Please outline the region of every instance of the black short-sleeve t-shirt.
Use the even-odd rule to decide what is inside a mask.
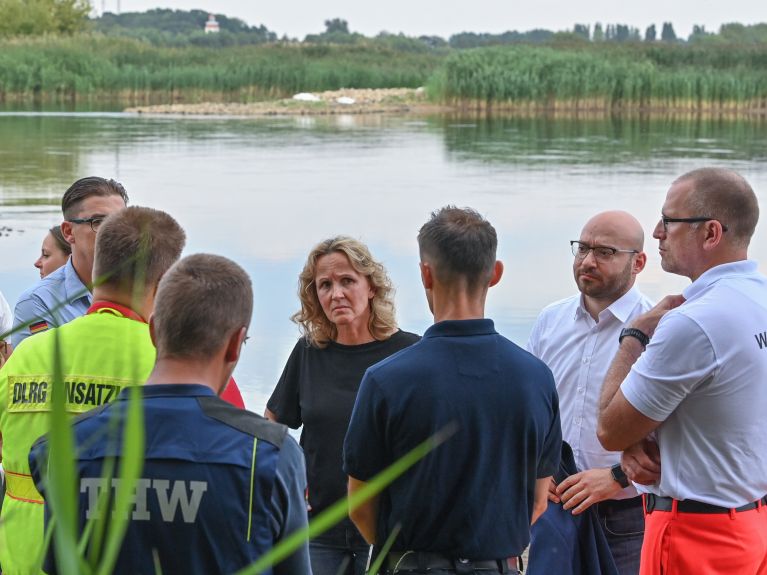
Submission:
[[[278,421],[296,429],[303,425],[300,442],[304,450],[307,465],[308,495],[311,515],[320,512],[346,495],[347,478],[342,468],[342,454],[343,442],[363,375],[369,367],[418,341],[420,337],[413,333],[398,331],[386,340],[351,346],[330,342],[326,348],[313,347],[303,338],[295,345],[267,407],[276,417]]]

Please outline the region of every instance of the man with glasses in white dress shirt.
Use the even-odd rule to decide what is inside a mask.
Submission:
[[[573,273],[579,293],[547,306],[537,319],[528,342],[528,350],[546,363],[553,372],[560,400],[563,439],[572,447],[578,473],[551,487],[549,507],[560,504],[577,515],[594,505],[611,551],[621,575],[634,575],[638,573],[643,534],[643,516],[641,499],[620,468],[620,453],[606,451],[599,443],[596,432],[599,393],[610,362],[618,349],[620,332],[628,321],[651,308],[652,304],[635,286],[636,276],[645,268],[646,256],[643,250],[644,234],[640,223],[630,214],[620,211],[607,211],[594,216],[584,226],[579,239],[570,242],[574,256]],[[535,538],[533,545],[551,545],[551,549],[537,549],[551,554],[558,551],[545,537]]]

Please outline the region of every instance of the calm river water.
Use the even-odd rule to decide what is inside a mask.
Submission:
[[[186,253],[211,252],[229,256],[245,267],[254,279],[256,301],[251,337],[235,374],[250,409],[261,413],[299,331],[287,318],[297,309],[296,282],[307,251],[317,241],[340,233],[363,239],[386,265],[397,288],[398,317],[402,328],[421,333],[431,322],[419,279],[415,234],[432,210],[446,204],[474,207],[487,216],[499,232],[499,257],[506,265],[503,281],[489,293],[488,311],[500,332],[523,346],[538,311],[546,304],[574,292],[568,241],[577,238],[583,223],[597,211],[616,208],[635,213],[649,234],[659,217],[664,195],[674,177],[697,166],[718,165],[734,168],[749,179],[767,210],[767,125],[766,121],[659,119],[459,119],[443,117],[295,117],[262,119],[147,117],[123,114],[67,114],[1,113],[0,124],[0,249],[0,288],[12,306],[20,292],[39,278],[33,264],[46,229],[60,220],[59,200],[66,187],[82,175],[113,177],[124,183],[134,204],[162,208],[177,218],[189,234]],[[655,240],[647,240],[648,265],[640,277],[640,287],[653,299],[682,289],[688,281],[661,271]],[[764,222],[758,227],[751,254],[767,272]]]

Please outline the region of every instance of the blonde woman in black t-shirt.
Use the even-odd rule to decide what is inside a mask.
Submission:
[[[303,425],[301,440],[307,462],[308,490],[307,498],[310,517],[319,513],[346,495],[346,476],[342,469],[342,447],[360,382],[367,368],[417,341],[420,336],[399,330],[396,324],[392,285],[384,267],[373,258],[365,244],[348,237],[337,237],[320,242],[310,253],[299,277],[299,297],[302,309],[291,317],[299,325],[303,335],[294,348],[267,406],[266,417],[296,429]],[[369,547],[348,518],[310,542],[313,575],[364,575]]]

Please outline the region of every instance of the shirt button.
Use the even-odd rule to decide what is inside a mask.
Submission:
[[[582,361],[584,365],[589,363],[589,359],[587,356],[585,359],[584,357]]]
[[[578,393],[584,393],[584,388],[582,387],[578,387],[577,390]]]
[[[578,426],[580,426],[583,418],[577,417],[575,418],[574,419],[574,424]]]

